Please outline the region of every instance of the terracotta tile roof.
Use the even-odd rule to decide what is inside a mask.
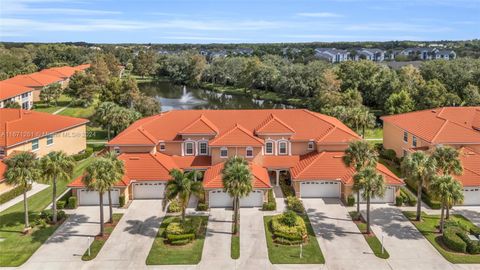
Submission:
[[[0,181],[4,180],[5,178],[4,173],[6,172],[7,166],[4,162],[0,160]]]
[[[390,123],[401,128],[418,137],[430,143],[480,143],[480,130],[474,128],[479,125],[480,119],[480,107],[445,107],[435,109],[425,110],[389,116],[385,116],[381,118],[384,122]]]
[[[40,73],[41,73],[53,76],[60,77],[66,79],[74,75],[74,74],[77,70],[75,68],[68,66],[63,66],[61,67],[55,67],[41,70]]]
[[[219,188],[223,188],[222,173],[221,173],[224,166],[224,161],[223,163],[219,163],[211,167],[205,172],[203,182],[204,188],[209,189]],[[250,167],[253,178],[252,183],[254,188],[271,188],[270,180],[268,173],[266,169],[262,167],[252,163],[250,163]]]
[[[343,163],[342,158],[344,156],[344,152],[325,152],[327,151],[319,153],[313,153],[302,156],[299,163],[291,170],[292,178],[295,181],[314,180],[323,181],[339,180],[346,185],[353,185],[353,176],[356,170],[352,167],[348,167]],[[377,164],[377,171],[385,177],[387,184],[392,185],[403,185],[403,181],[381,164]]]
[[[200,168],[207,168],[211,166],[211,157],[209,156],[172,156],[173,161],[179,166],[177,167],[184,169],[195,168],[199,169]]]
[[[480,186],[480,153],[478,153],[469,148],[460,148],[461,153],[460,158],[463,168],[463,174],[459,176],[453,176],[461,182],[463,186]]]
[[[200,134],[210,134],[215,135],[219,133],[217,127],[209,120],[202,114],[201,115],[198,119],[194,121],[189,125],[180,131],[179,134],[193,134],[191,135]]]
[[[0,100],[3,100],[18,96],[24,93],[30,92],[34,89],[31,88],[19,85],[8,83],[4,81],[0,81]]]
[[[267,155],[263,156],[263,167],[271,169],[278,168],[286,169],[287,168],[292,168],[299,162],[300,158],[301,157],[297,155],[287,156],[289,155],[279,156],[270,155]]]
[[[8,147],[50,134],[62,131],[81,125],[85,124],[90,121],[86,119],[57,115],[34,111],[30,111],[19,109],[0,109],[0,146],[4,147]],[[74,134],[78,136],[83,134]]]
[[[261,134],[291,134],[295,133],[294,129],[289,126],[279,119],[273,114],[270,114],[268,118],[255,129],[255,133],[260,135]]]
[[[263,140],[259,138],[254,136],[250,131],[244,128],[238,124],[235,124],[235,126],[218,137],[210,141],[209,144],[211,146],[263,146]]]
[[[18,75],[9,79],[2,81],[11,84],[19,85],[32,88],[38,88],[47,86],[54,83],[59,82],[63,80],[63,78],[39,72],[29,74],[25,75]]]
[[[273,109],[269,110],[182,110],[172,111],[139,120],[132,125],[109,142],[109,145],[134,144],[145,144],[145,139],[143,135],[131,131],[142,127],[158,141],[171,141],[178,140],[178,133],[197,120],[203,115],[207,119],[218,129],[218,137],[232,130],[232,127],[237,124],[247,130],[249,134],[253,135],[256,129],[272,115],[277,119],[295,131],[289,138],[293,141],[307,141],[315,139],[327,143],[346,143],[352,140],[358,140],[360,137],[338,120],[335,118],[301,109],[287,110],[278,110]]]

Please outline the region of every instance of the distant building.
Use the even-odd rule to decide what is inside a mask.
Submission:
[[[385,51],[380,49],[376,49],[375,48],[371,49],[362,49],[356,50],[356,54],[353,60],[357,61],[361,59],[364,59],[377,62],[381,62],[385,60]]]
[[[417,58],[420,60],[424,60],[443,59],[448,60],[457,58],[456,57],[456,53],[452,50],[440,50],[436,48],[407,48],[400,53],[403,55],[409,57],[413,59]]]
[[[319,58],[324,59],[332,63],[338,63],[343,62],[349,60],[349,57],[350,53],[346,50],[341,50],[333,48],[319,48],[315,49],[315,57]]]
[[[250,48],[239,48],[231,50],[231,54],[235,56],[251,56],[253,54],[254,50]]]

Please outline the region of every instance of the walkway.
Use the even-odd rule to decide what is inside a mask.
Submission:
[[[5,203],[0,205],[0,212],[1,212],[16,204],[20,202],[23,202],[23,194],[20,195],[10,200]],[[32,184],[32,188],[31,190],[27,192],[27,197],[30,197],[35,194],[49,187],[49,185],[45,184],[34,183]]]

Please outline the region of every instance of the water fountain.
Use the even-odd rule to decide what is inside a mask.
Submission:
[[[179,102],[183,104],[187,104],[192,103],[195,99],[192,94],[193,93],[187,92],[186,86],[183,86],[183,93],[180,99],[179,98]]]

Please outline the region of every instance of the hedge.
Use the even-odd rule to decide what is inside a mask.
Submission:
[[[467,246],[466,251],[470,254],[480,254],[480,246],[477,240],[475,242],[469,239],[466,233],[462,232],[458,232],[457,235],[465,242]]]
[[[402,196],[403,200],[404,203],[409,206],[414,206],[417,204],[417,200],[416,196],[415,196],[408,190],[404,187],[401,187],[400,190],[400,195]]]
[[[298,213],[304,213],[305,211],[304,207],[301,200],[299,198],[292,196],[290,196],[286,198],[286,202],[287,206],[288,209]]]
[[[193,233],[190,233],[186,234],[179,234],[181,235],[173,234],[167,234],[167,238],[169,242],[179,241],[183,240],[187,240],[191,241],[195,239],[195,234]]]
[[[285,198],[286,197],[295,196],[295,194],[294,190],[292,186],[288,185],[285,179],[281,177],[280,180],[280,185],[282,192]]]
[[[462,232],[460,228],[451,226],[453,227],[449,227],[444,230],[442,239],[446,246],[453,251],[459,252],[466,253],[467,245],[462,239],[463,238],[459,237],[459,233],[461,234]]]
[[[273,234],[276,236],[284,238],[291,240],[295,240],[302,239],[307,233],[306,225],[302,217],[295,215],[295,220],[294,226],[288,226],[283,223],[284,214],[280,214],[272,217],[271,224],[270,224]]]
[[[354,206],[355,204],[355,197],[353,195],[349,195],[347,198],[347,206]]]
[[[395,201],[395,205],[399,207],[402,206],[404,199],[402,196],[396,196]]]
[[[195,210],[200,211],[207,211],[208,209],[208,205],[204,203],[200,203],[200,201],[197,206],[197,209]]]
[[[119,196],[119,206],[121,207],[125,206],[125,200],[126,202],[125,194],[124,196],[123,194]]]
[[[479,235],[480,237],[480,227],[476,226],[474,226],[470,228],[469,232],[474,235],[478,237]]]
[[[62,200],[58,200],[56,203],[57,209],[62,210],[60,209],[64,209],[66,205],[66,201]]]
[[[279,237],[275,237],[277,238],[273,239],[274,242],[283,245],[299,245],[303,243],[304,243],[304,241],[303,239],[299,240],[291,240]]]
[[[273,194],[273,190],[271,189],[269,190],[268,191],[268,202],[264,203],[262,207],[262,210],[267,211],[272,211],[276,210],[276,202],[275,198]]]
[[[425,188],[422,188],[422,200],[432,209],[439,209],[441,208],[441,204],[440,202],[433,199],[430,196],[426,191]],[[416,186],[411,185],[407,180],[406,182],[407,186],[411,189],[412,192],[416,194],[417,191]]]
[[[24,190],[23,186],[18,186],[0,195],[0,204],[2,204],[9,201],[14,198],[23,194]],[[31,190],[31,185],[28,185],[27,187],[27,191]]]
[[[69,198],[68,201],[68,207],[69,209],[73,209],[77,208],[78,204],[77,206],[77,197],[73,196]]]
[[[89,148],[86,148],[84,152],[79,154],[72,155],[72,156],[75,161],[79,161],[85,159],[89,157],[93,154],[93,149],[88,147]]]

